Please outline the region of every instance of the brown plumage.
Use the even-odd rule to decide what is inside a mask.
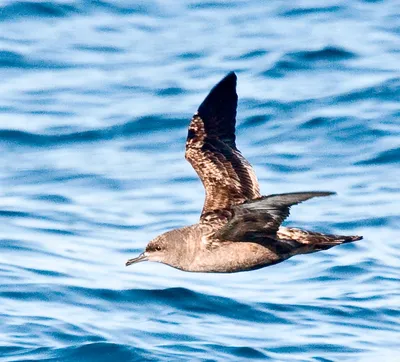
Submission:
[[[289,207],[312,198],[332,195],[334,192],[316,191],[291,193],[261,196],[258,181],[253,168],[236,147],[235,130],[237,101],[236,86],[236,76],[232,71],[216,85],[202,103],[190,122],[186,144],[185,156],[201,179],[205,189],[205,200],[199,223],[164,233],[151,241],[142,254],[135,258],[128,260],[127,265],[146,260],[161,262],[182,270],[198,272],[236,272],[256,269],[277,263],[297,254],[305,254],[328,249],[339,244],[360,240],[361,236],[351,236],[329,235],[280,226],[289,215]]]
[[[235,73],[230,73],[213,89],[200,106],[189,126],[185,156],[199,176],[205,188],[206,194],[205,202],[201,216],[219,209],[223,209],[260,197],[258,181],[254,171],[251,166],[236,147],[235,138],[235,131],[237,100],[236,87],[236,77]]]

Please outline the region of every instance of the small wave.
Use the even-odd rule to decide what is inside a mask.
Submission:
[[[383,151],[376,155],[367,159],[359,161],[354,164],[358,165],[378,165],[395,163],[398,164],[400,159],[400,148],[393,148],[395,149],[387,150]]]
[[[387,101],[390,100],[397,101],[400,87],[400,78],[394,77],[383,81],[371,86],[366,87],[361,89],[357,89],[344,94],[339,95],[332,101],[339,102],[354,102],[359,100],[368,99],[375,99]]]
[[[303,51],[291,53],[291,57],[297,58],[298,60],[309,61],[334,61],[345,60],[353,58],[356,56],[355,54],[342,48],[330,46],[328,46],[321,49],[308,51]]]
[[[0,20],[7,21],[14,21],[19,18],[48,18],[50,17],[55,18],[64,17],[78,12],[78,10],[75,6],[65,3],[45,1],[14,1],[1,7],[0,8]]]
[[[81,44],[76,44],[78,45],[74,45],[74,49],[79,50],[96,53],[112,53],[110,54],[118,53],[123,53],[126,51],[122,48],[121,48],[114,46],[106,46],[104,45],[100,46]]]
[[[199,59],[205,57],[206,54],[199,52],[180,52],[182,53],[178,53],[176,57],[179,59],[186,60],[190,60]]]
[[[104,11],[108,13],[113,13],[119,15],[128,15],[132,14],[143,15],[158,15],[162,17],[165,15],[160,12],[157,6],[156,2],[150,1],[145,2],[117,1],[99,1],[83,0],[82,5],[80,10],[83,12],[88,11],[94,11],[99,10]]]
[[[81,143],[101,141],[128,137],[137,134],[152,132],[156,130],[163,130],[181,127],[187,120],[172,118],[165,118],[161,116],[149,116],[143,117],[130,121],[123,124],[102,128],[84,131],[59,134],[40,134],[31,132],[8,129],[0,129],[0,143],[6,144],[17,144],[27,146],[40,147],[44,147],[52,145],[60,145],[72,143]]]
[[[260,75],[273,78],[280,78],[285,76],[285,74],[290,72],[309,69],[308,68],[306,64],[299,62],[294,59],[289,58],[291,57],[284,56],[279,60],[270,68],[265,71],[261,72]]]
[[[67,347],[49,347],[29,348],[17,346],[13,347],[11,351],[7,350],[8,355],[13,357],[15,361],[26,360],[55,361],[60,361],[73,362],[82,360],[87,361],[106,362],[111,360],[126,361],[150,361],[150,359],[146,359],[147,351],[139,348],[117,343],[102,341],[90,341],[97,338],[88,334],[83,338],[76,338],[76,336],[69,334],[63,335],[60,333],[56,333],[52,336],[71,342],[75,344]]]
[[[235,8],[237,8],[244,4],[242,4],[239,2],[234,2],[230,3],[230,2],[210,1],[204,1],[195,3],[189,5],[189,8],[194,9],[205,10],[209,9],[210,10],[224,9]]]
[[[64,361],[75,361],[79,360],[90,361],[109,361],[110,359],[120,361],[146,361],[146,354],[148,357],[148,352],[147,350],[136,347],[129,346],[122,344],[98,341],[100,342],[84,343],[77,346],[73,346],[57,350],[52,353],[57,360],[61,359]]]
[[[241,54],[237,56],[232,56],[225,58],[228,60],[249,60],[263,57],[265,55],[269,53],[264,49],[254,49],[256,50],[249,51],[243,54]]]
[[[341,6],[327,6],[325,7],[309,7],[311,8],[302,7],[294,8],[280,12],[281,17],[282,16],[289,17],[297,17],[314,14],[333,13],[339,12],[339,11],[343,9]]]
[[[51,194],[37,194],[39,195],[35,195],[34,199],[42,201],[50,202],[56,204],[72,204],[72,200],[67,197],[61,195]]]
[[[261,75],[276,78],[282,77],[287,73],[295,71],[315,69],[320,62],[322,67],[328,63],[332,65],[333,62],[338,62],[354,58],[356,54],[338,47],[328,46],[321,49],[313,50],[308,50],[288,53],[284,55],[269,69],[261,73]]]
[[[259,315],[254,323],[266,323],[287,324],[291,322],[282,317],[282,313],[277,313],[279,306],[271,303],[252,306],[230,298],[210,295],[192,291],[184,288],[152,289],[115,290],[109,289],[94,289],[74,286],[50,285],[39,284],[33,291],[26,285],[19,284],[18,288],[12,285],[3,285],[0,289],[3,297],[11,299],[37,301],[50,299],[56,302],[62,302],[67,295],[70,302],[105,309],[132,308],[137,309],[140,305],[156,306],[160,305],[177,310],[183,311],[189,315],[213,315],[234,320],[253,320],[255,315]],[[108,306],[104,302],[109,302]]]
[[[162,97],[167,96],[177,96],[181,95],[185,93],[185,91],[183,88],[177,87],[166,87],[168,88],[163,88],[158,90],[156,94]]]
[[[163,15],[158,9],[154,2],[142,3],[136,4],[132,2],[95,1],[87,0],[83,0],[79,4],[45,1],[15,1],[0,7],[0,20],[7,21],[14,21],[21,18],[25,19],[62,18],[79,14],[86,14],[96,12],[109,12],[120,15],[135,14],[142,14],[146,15],[153,14]]]
[[[65,63],[56,62],[48,60],[31,59],[19,53],[12,51],[2,50],[4,51],[0,51],[0,68],[13,68],[36,69],[63,69],[72,68],[75,66]]]
[[[239,359],[250,360],[254,359],[266,361],[273,359],[266,354],[257,349],[249,347],[229,346],[223,346],[211,343],[203,345],[208,349],[214,353],[212,354],[220,355],[221,359],[222,360],[226,359],[232,356]]]

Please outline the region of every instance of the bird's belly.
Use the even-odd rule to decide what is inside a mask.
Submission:
[[[277,263],[284,259],[266,247],[256,243],[246,242],[224,242],[211,249],[202,249],[194,259],[192,263],[185,268],[187,271],[198,272],[228,273],[253,270]]]

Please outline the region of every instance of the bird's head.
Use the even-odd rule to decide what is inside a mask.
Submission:
[[[158,236],[149,242],[145,249],[145,251],[138,256],[127,261],[126,266],[143,261],[150,261],[163,263],[179,269],[182,267],[182,256],[185,256],[187,252],[185,246],[185,231],[187,228],[177,229],[169,231]]]
[[[168,249],[168,244],[165,240],[164,235],[160,235],[148,243],[145,249],[145,251],[138,256],[134,258],[130,259],[126,262],[126,266],[137,263],[142,261],[146,261],[163,262],[165,258],[165,255]]]

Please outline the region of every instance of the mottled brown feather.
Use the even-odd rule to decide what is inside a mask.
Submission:
[[[257,178],[251,166],[236,147],[235,138],[236,109],[237,105],[236,78],[235,73],[230,73],[212,89],[193,117],[189,126],[185,156],[201,179],[205,189],[205,201],[200,220],[206,215],[217,210],[230,208],[232,206],[261,196]]]
[[[280,239],[288,239],[295,240],[303,244],[314,244],[322,246],[325,244],[331,246],[336,244],[339,245],[343,243],[360,240],[364,237],[355,235],[351,236],[336,235],[330,234],[324,234],[305,230],[296,228],[284,227],[280,227],[277,233],[277,237]]]

